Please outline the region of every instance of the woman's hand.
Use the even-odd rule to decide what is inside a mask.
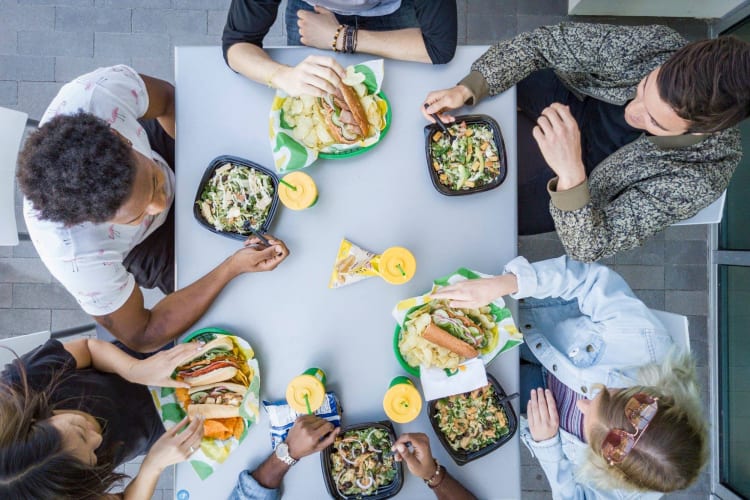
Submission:
[[[549,389],[532,389],[530,400],[527,406],[527,418],[531,435],[535,442],[540,442],[555,437],[559,429],[559,416],[554,397]]]
[[[178,381],[171,378],[174,369],[192,358],[203,349],[204,342],[189,342],[179,344],[171,349],[159,352],[143,360],[134,359],[123,376],[127,381],[144,385],[151,385],[161,387],[190,387],[187,383]]]
[[[478,308],[486,305],[500,297],[517,292],[518,287],[516,276],[512,274],[507,274],[488,278],[483,278],[463,281],[438,289],[429,296],[433,299],[450,299],[449,307],[462,308]]]
[[[469,89],[462,85],[458,85],[452,88],[430,92],[425,99],[424,103],[429,105],[426,108],[423,104],[420,108],[425,118],[432,123],[434,120],[430,115],[436,112],[441,120],[446,123],[451,123],[456,120],[453,116],[445,113],[445,111],[458,109],[464,105],[473,95]]]
[[[185,418],[163,434],[151,448],[144,460],[142,467],[146,467],[154,469],[160,472],[169,466],[186,460],[196,451],[199,449],[201,440],[203,436],[203,427],[204,417],[195,418],[188,423],[188,417]]]
[[[331,45],[339,24],[335,16],[331,11],[319,6],[315,6],[314,11],[304,10],[298,10],[297,12],[299,31],[301,38],[301,43],[308,46],[326,50],[331,50]]]
[[[432,455],[430,445],[429,438],[424,433],[407,433],[401,435],[393,445],[392,450],[396,452],[394,459],[397,461],[404,461],[412,474],[423,479],[430,479],[436,471],[435,461]],[[411,444],[413,451],[409,450],[407,444]]]
[[[296,66],[292,67],[285,66],[273,73],[271,84],[283,90],[289,95],[297,96],[306,94],[319,97],[335,93],[341,83],[341,79],[346,78],[346,71],[334,58],[310,55]]]

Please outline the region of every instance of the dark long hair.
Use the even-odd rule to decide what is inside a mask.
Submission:
[[[20,377],[19,383],[0,381],[0,499],[49,499],[92,500],[106,496],[108,490],[127,476],[114,472],[115,465],[106,449],[98,457],[97,465],[86,464],[64,449],[62,435],[48,420],[61,404],[51,402],[51,396],[62,379],[62,374],[54,374],[48,386],[41,390],[35,390],[29,386],[25,367],[19,358],[12,362]]]

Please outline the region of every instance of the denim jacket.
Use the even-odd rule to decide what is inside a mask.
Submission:
[[[532,264],[520,256],[507,264],[504,271],[518,276],[518,292],[511,297],[519,300],[519,324],[529,348],[545,368],[568,387],[590,399],[599,391],[593,385],[600,384],[613,388],[634,386],[639,366],[664,360],[672,345],[672,340],[663,325],[633,293],[625,281],[613,271],[599,264],[584,264],[564,256]],[[532,454],[537,457],[549,481],[554,499],[604,499],[659,498],[662,494],[624,491],[597,491],[590,486],[576,482],[575,471],[585,458],[587,444],[561,429],[556,437],[536,443],[530,435],[525,417],[521,422],[520,437]]]

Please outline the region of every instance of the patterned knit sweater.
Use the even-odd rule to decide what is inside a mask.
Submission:
[[[643,135],[616,151],[595,167],[586,183],[565,191],[556,192],[556,178],[548,186],[551,198],[550,209],[559,236],[568,254],[578,260],[589,262],[641,245],[646,239],[673,223],[690,217],[719,197],[726,188],[741,157],[740,133],[736,126],[714,134],[661,137]],[[494,45],[472,65],[472,72],[460,82],[471,90],[477,100],[503,92],[536,70],[551,67],[574,94],[622,105],[634,97],[638,83],[687,42],[678,34],[665,26],[620,26],[576,23],[564,23],[556,26],[542,27]]]

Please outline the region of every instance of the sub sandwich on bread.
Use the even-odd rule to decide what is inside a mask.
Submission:
[[[322,111],[328,130],[338,144],[351,144],[360,141],[369,136],[369,124],[368,119],[357,92],[349,85],[342,83],[335,93],[318,98],[318,103]]]
[[[193,386],[197,386],[230,380],[247,387],[249,382],[246,362],[233,342],[228,336],[220,335],[204,345],[203,349],[195,355],[192,359],[176,368],[174,378],[185,382]]]

